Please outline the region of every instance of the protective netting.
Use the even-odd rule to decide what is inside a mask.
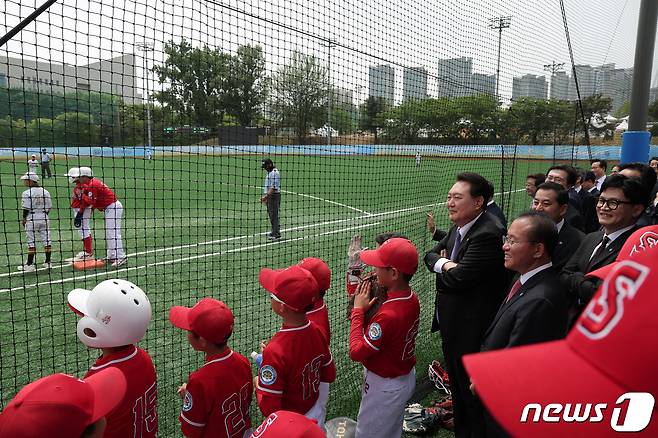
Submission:
[[[141,344],[153,357],[158,375],[160,435],[177,435],[180,403],[175,390],[204,360],[166,319],[172,305],[190,305],[205,295],[225,300],[236,315],[236,328],[229,345],[246,356],[281,325],[257,279],[260,267],[285,267],[309,255],[323,258],[333,271],[332,286],[327,296],[338,377],[331,390],[328,416],[354,416],[358,408],[362,369],[348,358],[345,281],[349,237],[359,233],[369,247],[378,233],[396,230],[412,239],[422,253],[432,244],[425,227],[426,213],[433,210],[441,228],[450,226],[442,202],[457,173],[475,170],[495,185],[497,202],[511,218],[531,203],[524,190],[526,175],[546,171],[550,163],[619,157],[619,133],[615,131],[630,98],[631,43],[619,30],[635,26],[637,7],[616,2],[573,2],[565,5],[576,68],[572,70],[560,2],[503,2],[335,1],[323,2],[269,0],[260,2],[64,0],[55,4],[2,47],[0,57],[0,290],[0,407],[29,381],[56,371],[83,375],[98,354],[77,341],[75,315],[65,306],[67,292],[75,288],[89,288],[108,278],[126,278],[144,289],[153,303],[153,320]],[[114,191],[123,206],[122,236],[128,263],[118,266],[76,272],[66,260],[84,249],[70,206],[73,187],[64,174],[72,167],[88,167]],[[30,159],[53,201],[49,215],[53,267],[44,269],[44,252],[37,234],[36,273],[16,271],[27,262],[27,240],[21,218],[22,180]],[[429,334],[434,298],[433,276],[421,268],[411,284],[421,298],[422,314],[417,350],[419,375],[440,352],[438,335]],[[267,208],[259,202],[265,176],[260,160],[271,158],[281,174],[281,239],[270,241]],[[32,2],[3,0],[3,35],[39,6]],[[94,253],[102,257],[107,253],[103,215],[96,211],[91,220]],[[583,112],[576,103],[574,73],[578,75]],[[592,146],[585,146],[587,124]],[[260,418],[252,404],[254,423]]]

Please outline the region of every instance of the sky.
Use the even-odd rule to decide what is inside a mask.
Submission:
[[[82,65],[126,53],[138,53],[136,76],[143,77],[141,52],[134,45],[144,40],[152,43],[155,49],[149,56],[148,67],[163,61],[163,47],[167,41],[187,38],[194,46],[209,45],[232,53],[242,44],[257,44],[263,46],[270,75],[286,64],[295,50],[315,56],[329,69],[333,86],[351,89],[357,102],[361,102],[367,97],[369,65],[390,63],[396,67],[396,99],[400,100],[402,89],[402,68],[407,67],[425,67],[429,74],[429,94],[436,94],[437,59],[464,56],[472,57],[474,72],[495,74],[499,32],[488,28],[489,18],[510,15],[512,25],[502,33],[500,94],[506,98],[511,96],[512,77],[529,73],[549,76],[544,70],[544,64],[564,62],[566,72],[571,68],[559,1],[555,0],[467,0],[268,0],[264,1],[134,0],[60,0],[0,50],[0,55]],[[564,0],[575,63],[597,65],[607,62],[625,68],[633,65],[640,0]],[[0,0],[5,12],[0,20],[0,33],[4,34],[44,0]],[[151,82],[149,89],[162,87]]]

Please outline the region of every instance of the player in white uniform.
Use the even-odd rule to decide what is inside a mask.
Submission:
[[[37,174],[36,173],[39,166],[39,162],[37,158],[36,154],[32,154],[30,159],[29,159],[27,163],[28,165],[28,172]]]
[[[421,163],[421,156],[420,152],[417,152],[415,156],[415,159],[416,167],[420,167]]]
[[[51,268],[51,246],[48,214],[52,206],[51,196],[49,192],[43,188],[39,186],[39,178],[37,174],[33,172],[28,172],[20,178],[28,188],[22,194],[21,206],[23,210],[22,223],[26,231],[28,246],[28,253],[27,262],[23,265],[18,267],[18,271],[29,272],[37,271],[34,262],[36,252],[36,234],[38,234],[43,245],[46,257],[44,265],[45,268]]]

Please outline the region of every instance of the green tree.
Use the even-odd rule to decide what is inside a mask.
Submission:
[[[629,115],[630,111],[630,101],[628,100],[624,102],[622,106],[617,109],[614,113],[614,117],[618,118],[622,118]]]
[[[328,95],[327,84],[327,71],[325,67],[321,66],[317,58],[311,55],[306,55],[299,52],[294,52],[290,63],[281,67],[272,79],[271,91],[274,99],[273,106],[274,116],[282,126],[294,127],[296,138],[299,143],[304,143],[306,134],[311,127],[320,121],[323,108],[326,104]]]
[[[383,120],[381,114],[388,110],[386,102],[383,98],[379,97],[370,96],[362,106],[361,109],[361,116],[359,125],[361,130],[372,132],[375,138],[375,142],[378,143],[378,130],[383,124]]]
[[[510,114],[506,116],[506,122],[514,125],[509,127],[518,134],[518,139],[526,137],[528,142],[533,145],[543,142],[560,143],[572,132],[575,112],[573,105],[566,101],[546,100],[523,97],[515,101],[510,108]]]
[[[212,49],[207,46],[196,48],[184,39],[179,44],[172,41],[165,44],[164,52],[166,56],[164,64],[155,66],[153,70],[157,75],[160,83],[169,85],[165,90],[155,93],[155,98],[172,110],[183,114],[198,125],[206,127],[215,127],[221,123],[226,112],[224,94],[228,85],[228,72],[232,63],[231,56],[222,52],[218,49]]]
[[[237,55],[230,57],[227,86],[223,101],[228,113],[236,118],[242,126],[251,126],[253,121],[257,118],[266,96],[265,60],[261,46],[251,46],[247,45],[238,47]]]
[[[55,139],[62,139],[61,144],[73,146],[82,146],[95,145],[99,144],[99,127],[90,115],[85,113],[70,112],[58,115],[53,122],[53,131]]]
[[[583,113],[588,122],[588,127],[591,132],[598,135],[614,127],[609,126],[605,122],[604,117],[612,111],[612,98],[603,96],[600,94],[596,94],[589,96],[582,100]],[[578,107],[576,106],[574,110],[580,111]],[[578,129],[582,130],[579,123]],[[578,105],[575,101],[574,105]]]

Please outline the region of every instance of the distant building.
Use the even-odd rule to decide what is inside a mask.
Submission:
[[[344,88],[334,88],[332,91],[332,101],[335,105],[342,106],[349,106],[353,105],[353,90],[348,89]]]
[[[651,104],[657,100],[658,100],[658,87],[652,87],[651,89],[650,87],[649,100],[649,104]]]
[[[454,97],[465,96],[473,94],[471,87],[472,67],[472,57],[459,57],[461,58],[443,59],[438,60],[438,74],[437,79],[438,97]]]
[[[471,85],[471,92],[477,94],[488,94],[493,96],[495,95],[496,81],[496,75],[490,75],[479,73],[473,73],[471,76],[470,87]]]
[[[547,82],[545,76],[536,76],[531,74],[527,74],[520,77],[513,77],[512,101],[522,97],[527,97],[539,99],[547,99]]]
[[[566,72],[562,71],[557,72],[551,76],[550,99],[557,100],[568,100],[568,96],[569,84],[570,79]]]
[[[393,105],[395,94],[395,72],[393,67],[389,65],[381,65],[377,66],[370,66],[369,71],[369,97],[381,97],[386,101],[388,105]]]
[[[409,68],[405,68],[403,74],[403,100],[416,99],[418,100],[427,98],[428,81],[427,80],[428,75],[426,69],[422,67],[413,67]]]
[[[122,98],[127,103],[132,104],[141,101],[141,93],[137,93],[135,81],[135,55],[131,54],[124,55],[80,66],[68,64],[8,57],[0,57],[0,86],[11,88],[17,88],[45,93],[64,93],[78,90],[99,92],[111,94]]]
[[[612,64],[612,68],[608,68],[602,71],[600,84],[596,91],[597,94],[612,98],[612,110],[613,112],[620,108],[626,102],[630,100],[631,95],[633,72],[633,68],[621,69],[614,68],[614,64]]]
[[[581,99],[596,93],[596,77],[595,70],[589,65],[576,65],[574,68],[576,72],[578,83],[578,89],[577,91],[575,82],[573,76],[569,82],[568,93],[568,100],[578,100],[578,91],[579,91]]]

